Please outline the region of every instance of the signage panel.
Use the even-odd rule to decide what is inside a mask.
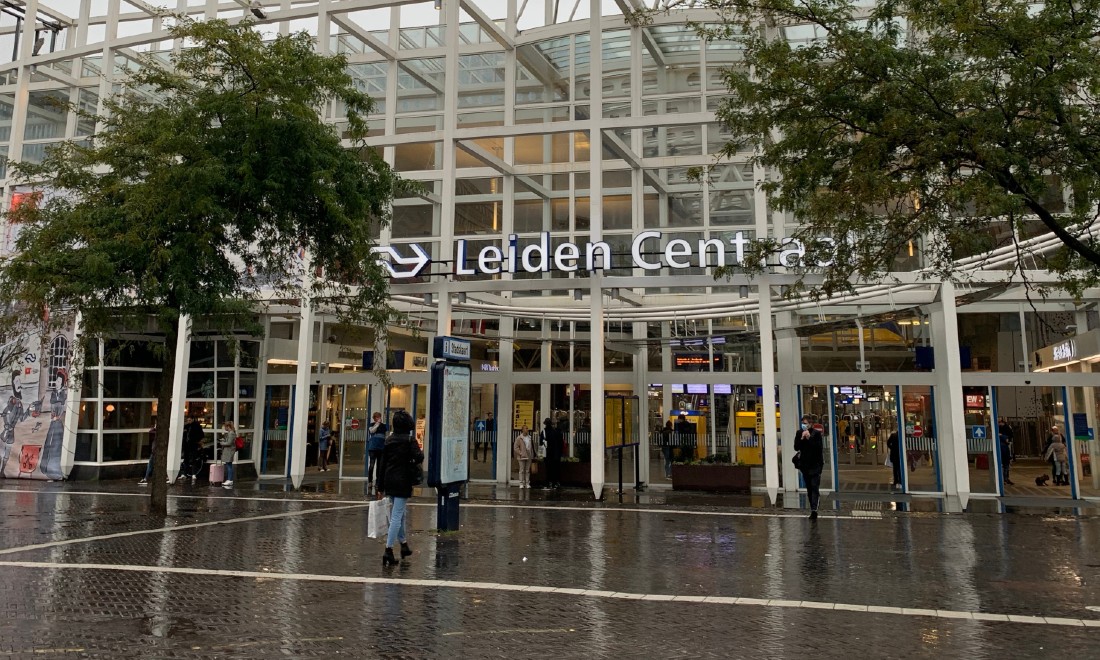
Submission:
[[[435,337],[433,348],[433,355],[435,358],[461,361],[470,361],[472,352],[471,343],[466,340],[445,336]]]
[[[469,366],[437,361],[431,368],[431,406],[432,416],[429,422],[428,482],[432,487],[463,482],[468,479],[469,467],[468,463],[471,390],[471,371]]]

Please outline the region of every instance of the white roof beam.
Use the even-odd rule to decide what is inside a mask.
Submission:
[[[369,34],[366,30],[353,21],[344,16],[337,14],[330,14],[330,19],[339,26],[343,28],[390,61],[397,60],[397,54],[395,50],[373,35]]]
[[[485,30],[502,46],[509,50],[515,50],[515,42],[471,0],[460,0],[460,6]]]

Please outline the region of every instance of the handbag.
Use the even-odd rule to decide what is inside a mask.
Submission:
[[[415,455],[411,462],[412,466],[411,475],[412,484],[415,486],[423,484],[424,480],[424,470],[421,462],[416,460]],[[411,440],[416,451],[419,451],[419,445],[413,437]]]
[[[236,450],[242,450],[245,446],[245,440],[243,436],[237,435],[234,442]]]
[[[792,456],[792,462],[796,469],[800,469],[801,459],[801,452],[799,451]]]
[[[368,515],[367,534],[369,538],[376,538],[385,537],[388,533],[391,510],[391,503],[388,497],[377,500],[370,501]]]

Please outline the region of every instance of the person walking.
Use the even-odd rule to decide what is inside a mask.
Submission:
[[[1003,480],[1006,485],[1014,485],[1010,478],[1010,465],[1015,459],[1013,446],[1014,433],[1011,426],[1006,421],[1003,417],[999,419],[998,428],[998,436],[999,440]]]
[[[227,489],[231,488],[234,483],[234,471],[233,460],[237,450],[236,443],[237,434],[234,425],[232,421],[227,420],[223,425],[222,433],[218,444],[221,448],[220,460],[225,465],[225,476],[222,486]]]
[[[147,485],[153,473],[156,453],[157,441],[157,420],[154,418],[152,426],[149,431],[150,453],[144,477],[139,481],[139,485]]]
[[[323,472],[328,470],[328,455],[330,447],[332,433],[330,423],[326,421],[322,423],[319,435],[318,452],[318,459],[319,471]]]
[[[544,419],[544,428],[542,434],[542,439],[546,447],[546,459],[547,489],[560,488],[560,465],[562,454],[563,437],[561,431],[557,429],[549,417]]]
[[[888,455],[891,463],[892,471],[892,489],[902,489],[902,470],[900,456],[900,444],[898,432],[895,430],[888,435],[887,443]]]
[[[668,420],[660,432],[661,449],[663,458],[665,478],[671,480],[672,476],[672,446],[674,430],[672,421]]]
[[[1055,485],[1069,485],[1068,458],[1069,458],[1068,449],[1064,436],[1060,433],[1057,427],[1053,427],[1051,436],[1048,439],[1048,447],[1044,455],[1044,459],[1050,461],[1052,465],[1052,474]]]
[[[516,438],[513,444],[513,453],[516,458],[519,465],[519,480],[521,489],[530,488],[530,480],[531,466],[536,454],[536,449],[531,435],[527,426],[524,425],[520,433]]]
[[[797,454],[797,467],[802,474],[806,487],[811,509],[810,519],[815,521],[818,517],[818,508],[820,497],[820,484],[822,472],[824,465],[824,445],[821,432],[812,427],[810,415],[804,415],[794,443],[794,448]]]
[[[367,446],[368,458],[367,476],[368,478],[368,490],[373,487],[378,472],[377,465],[381,459],[388,430],[387,426],[382,420],[382,414],[376,411],[372,416],[372,423],[368,430],[368,442]]]
[[[407,501],[411,497],[420,463],[424,460],[424,455],[415,439],[415,424],[408,412],[398,411],[392,417],[393,433],[386,438],[379,465],[377,500],[387,495],[391,501],[391,514],[385,552],[383,558],[383,567],[396,565],[398,561],[394,554],[395,542],[400,543],[400,555],[402,559],[413,554],[406,540],[406,519]]]
[[[1057,443],[1061,442],[1065,448],[1066,438],[1059,430],[1057,424],[1051,428],[1051,433],[1046,438],[1046,444],[1043,445],[1043,458],[1047,463],[1051,464],[1051,474],[1054,478],[1054,485],[1058,486],[1063,485],[1062,480],[1058,474],[1059,470],[1058,460],[1055,454],[1058,451],[1050,449]]]

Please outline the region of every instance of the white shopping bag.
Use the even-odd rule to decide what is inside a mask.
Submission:
[[[383,538],[387,536],[388,532],[391,510],[391,503],[388,497],[383,499],[372,501],[369,506],[367,532],[368,538]]]

